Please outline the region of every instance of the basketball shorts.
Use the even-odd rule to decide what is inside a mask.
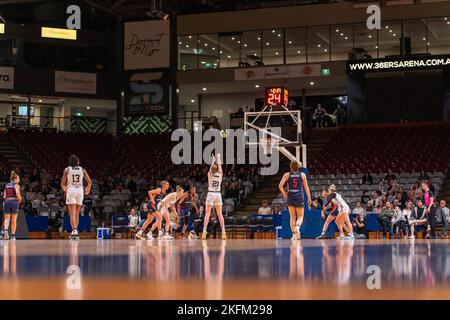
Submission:
[[[287,204],[289,207],[302,208],[304,207],[304,200],[302,197],[294,196],[289,196],[288,194]]]
[[[18,200],[5,200],[4,203],[4,214],[17,214],[18,212],[19,207]]]
[[[337,216],[339,212],[338,209],[336,209],[331,211],[328,213],[332,216],[336,217]]]
[[[150,214],[153,214],[156,210],[157,212],[157,207],[153,202],[149,201],[148,204],[148,206]]]
[[[190,212],[189,208],[182,208],[184,207],[180,208],[180,224],[185,225],[189,225],[190,219]]]
[[[350,208],[348,206],[344,206],[341,210],[342,213],[346,214],[350,214]]]
[[[208,192],[206,200],[206,204],[209,205],[221,205],[223,204],[222,200],[222,196],[220,192]]]
[[[84,192],[83,188],[69,188],[67,189],[66,200],[66,204],[74,204],[82,206],[84,197]]]

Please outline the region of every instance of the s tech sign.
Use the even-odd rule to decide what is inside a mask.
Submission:
[[[0,89],[14,89],[14,68],[4,67],[0,67]]]

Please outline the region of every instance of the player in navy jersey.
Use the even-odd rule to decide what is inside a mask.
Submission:
[[[15,235],[17,224],[17,216],[20,204],[22,200],[19,183],[20,179],[19,175],[12,171],[10,177],[10,182],[6,184],[4,191],[4,235],[3,240],[16,240]],[[10,238],[8,232],[10,221],[11,223],[11,236]]]
[[[328,228],[329,224],[335,220],[338,214],[339,213],[337,204],[331,202],[332,198],[325,189],[322,193],[322,197],[326,199],[326,203],[330,203],[331,207],[330,212],[324,224],[321,234],[315,239],[325,239],[325,235]],[[321,214],[322,220],[325,220],[325,212],[326,212],[328,208],[324,207]]]
[[[170,186],[169,182],[164,180],[160,182],[161,188],[157,188],[148,192],[149,199],[150,199],[148,207],[149,207],[149,213],[146,220],[141,228],[135,236],[139,239],[154,239],[152,233],[157,227],[158,231],[158,237],[162,237],[162,233],[161,231],[163,218],[160,212],[159,205],[162,199],[165,197]],[[156,217],[157,221],[152,225],[151,229],[147,235],[144,235],[144,232],[146,229],[152,222]]]
[[[303,222],[304,214],[304,204],[305,206],[304,192],[306,192],[308,199],[308,206],[311,206],[311,197],[309,188],[305,174],[299,171],[300,163],[296,161],[291,161],[290,166],[291,171],[284,174],[279,184],[279,188],[282,193],[285,200],[287,200],[288,210],[289,208],[291,230],[295,236],[294,239],[300,239],[300,229]],[[285,190],[285,185],[288,184],[288,191]]]
[[[197,203],[198,197],[195,186],[191,186],[188,191],[184,192],[182,196],[178,202],[179,206],[178,210],[180,214],[180,224],[183,225],[181,239],[185,239],[186,232],[190,223],[191,208],[194,208],[197,213],[198,210],[196,205]]]

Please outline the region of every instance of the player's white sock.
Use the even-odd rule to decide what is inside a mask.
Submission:
[[[300,226],[296,226],[296,229],[299,234],[300,232]]]

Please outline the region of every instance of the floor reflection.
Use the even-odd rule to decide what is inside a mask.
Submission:
[[[220,298],[223,282],[242,279],[249,280],[255,279],[272,281],[281,280],[293,281],[297,283],[320,283],[340,287],[364,284],[368,276],[367,268],[372,265],[380,267],[382,281],[396,287],[413,286],[428,287],[447,286],[450,278],[450,256],[447,242],[443,241],[357,241],[353,242],[328,240],[278,241],[269,240],[245,241],[147,241],[82,241],[78,242],[62,241],[30,241],[0,242],[0,262],[3,267],[0,272],[3,279],[49,277],[62,277],[66,279],[74,274],[79,270],[81,283],[91,278],[102,279],[114,277],[146,282],[150,281],[160,283],[187,280],[201,281],[212,296]],[[210,289],[207,284],[215,284]]]

